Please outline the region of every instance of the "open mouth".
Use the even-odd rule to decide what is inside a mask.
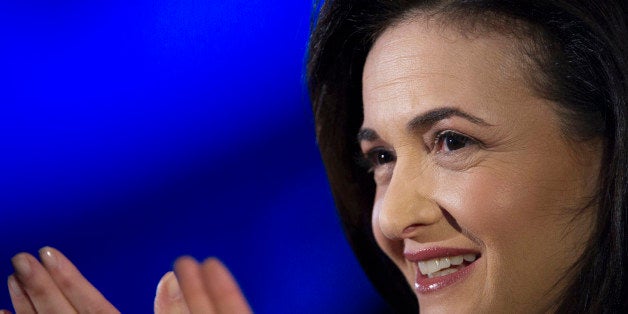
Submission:
[[[477,250],[469,248],[437,247],[429,247],[421,249],[413,250],[409,249],[403,253],[405,258],[412,265],[415,277],[414,287],[416,292],[422,295],[438,291],[444,288],[463,281],[473,273],[478,260],[482,257],[481,253]]]
[[[479,256],[478,254],[462,254],[464,255],[459,255],[432,259],[418,262],[418,268],[420,272],[424,277],[429,278],[441,277],[455,273],[474,262]]]

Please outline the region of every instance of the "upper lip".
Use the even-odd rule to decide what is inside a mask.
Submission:
[[[415,262],[430,260],[430,259],[448,257],[469,254],[473,254],[478,255],[480,254],[477,250],[462,248],[432,247],[411,251],[404,252],[404,256],[408,261]]]

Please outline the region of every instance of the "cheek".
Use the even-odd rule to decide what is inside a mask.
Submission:
[[[547,201],[548,197],[547,193],[536,191],[530,191],[528,183],[520,177],[491,172],[483,172],[479,169],[469,173],[459,173],[443,175],[435,190],[437,202],[447,211],[459,228],[468,231],[470,235],[474,235],[485,244],[495,241],[507,243],[518,238],[548,221],[543,217],[549,214],[542,209],[549,205]]]
[[[504,232],[503,236],[519,233],[528,233],[534,230],[556,229],[556,225],[568,221],[572,216],[573,208],[578,206],[574,200],[581,199],[584,192],[578,183],[583,181],[567,166],[552,162],[536,163],[514,163],[510,157],[507,162],[492,160],[490,166],[480,166],[465,172],[447,171],[443,170],[438,174],[434,191],[437,200],[463,228],[465,227],[478,234],[499,232]]]
[[[500,278],[517,276],[512,273],[505,275],[510,270],[519,270],[514,273],[529,274],[544,273],[547,279],[555,277],[563,271],[563,266],[571,264],[563,262],[577,260],[590,232],[571,232],[575,230],[589,230],[593,219],[587,215],[579,215],[574,199],[582,198],[583,190],[578,182],[583,182],[567,166],[549,163],[536,167],[519,163],[517,169],[512,166],[494,167],[479,167],[466,173],[449,172],[441,174],[437,184],[438,202],[448,211],[460,230],[468,234],[486,249],[488,259],[494,270],[494,275]],[[519,289],[528,289],[526,278],[519,278],[518,282],[522,285]],[[553,256],[562,262],[548,261],[546,256]],[[543,265],[543,271],[539,272],[539,265]]]

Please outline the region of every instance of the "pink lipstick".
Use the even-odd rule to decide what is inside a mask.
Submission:
[[[481,257],[479,252],[469,249],[449,248],[433,247],[416,251],[408,252],[403,252],[406,259],[416,264],[416,271],[415,290],[421,294],[433,292],[462,281],[473,271],[476,260]]]

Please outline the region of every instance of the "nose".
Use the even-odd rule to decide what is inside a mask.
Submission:
[[[417,237],[432,225],[436,224],[443,216],[442,211],[432,196],[435,179],[431,170],[426,167],[408,165],[404,166],[399,159],[391,179],[376,202],[374,211],[377,215],[376,219],[383,235],[392,240],[397,240]]]

